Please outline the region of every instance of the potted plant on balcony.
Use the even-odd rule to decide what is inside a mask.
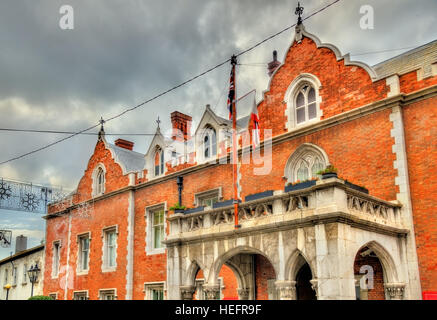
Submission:
[[[168,209],[175,211],[173,212],[175,213],[184,213],[184,212],[186,208],[185,206],[181,206],[181,205],[178,204],[178,203]]]
[[[306,180],[302,181],[298,180],[292,183],[287,184],[287,186],[285,186],[284,192],[288,192],[306,188],[308,188],[316,184],[316,182],[318,179],[317,177],[313,177],[313,178]]]
[[[333,165],[329,165],[323,170],[319,170],[321,171],[317,172],[318,175],[322,175],[322,179],[335,178],[337,178],[337,170]]]

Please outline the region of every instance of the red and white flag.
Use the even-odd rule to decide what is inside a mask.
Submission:
[[[259,119],[257,107],[255,98],[256,96],[255,94],[254,96],[253,103],[253,107],[251,112],[251,116],[250,117],[253,125],[252,134],[252,142],[253,148],[256,148],[260,143],[259,123]]]

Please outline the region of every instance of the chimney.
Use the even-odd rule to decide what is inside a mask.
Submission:
[[[280,64],[280,63],[277,59],[277,52],[275,49],[273,52],[273,62],[272,60],[269,64],[268,62],[268,75],[271,76],[273,74]]]
[[[187,140],[191,130],[191,127],[192,117],[177,111],[171,112],[172,131],[173,129],[172,135],[172,139],[175,140],[185,141]]]
[[[122,139],[121,140],[120,138],[115,141],[115,145],[122,148],[129,150],[133,150],[134,143],[130,141]]]
[[[17,253],[23,251],[27,249],[27,237],[21,235],[16,237],[15,249],[15,253]]]

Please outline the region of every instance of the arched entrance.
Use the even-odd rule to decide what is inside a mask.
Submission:
[[[213,267],[213,272],[209,281],[216,287],[221,284],[221,278],[226,292],[226,290],[234,285],[231,277],[220,277],[221,274],[226,275],[226,270],[228,267],[236,278],[238,287],[235,288],[237,293],[236,299],[243,300],[273,300],[277,299],[275,284],[276,278],[276,272],[272,264],[268,258],[257,250],[252,250],[245,248],[236,248],[225,254],[216,260]],[[226,300],[226,294],[220,296]]]
[[[383,267],[379,258],[375,251],[367,246],[365,246],[361,249],[360,249],[355,257],[354,266],[354,271],[356,294],[357,300],[385,300],[385,296],[384,283],[386,282]]]
[[[307,262],[298,270],[296,277],[296,296],[297,300],[317,300],[315,292],[312,287],[311,282],[313,278],[311,270]]]

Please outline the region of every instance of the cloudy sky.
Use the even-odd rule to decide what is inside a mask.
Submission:
[[[157,94],[229,58],[233,53],[237,53],[294,23],[296,1],[282,0],[160,0],[104,0],[95,1],[65,0],[0,0],[0,128],[8,128],[77,131],[97,123],[100,117],[108,118]],[[406,51],[394,49],[415,47],[437,39],[437,0],[342,0],[331,7],[304,22],[307,31],[317,35],[322,41],[334,44],[344,53],[350,53],[352,58],[372,65]],[[225,65],[197,80],[157,100],[106,124],[106,133],[154,133],[158,115],[162,121],[161,128],[170,127],[170,113],[176,110],[193,115],[194,122],[199,120],[206,104],[210,104],[215,111],[224,116],[226,112],[226,92],[228,84],[229,66]],[[0,177],[38,183],[59,185],[73,190],[83,173],[96,141],[96,136],[77,136],[44,151],[0,166]],[[0,162],[60,139],[65,135],[18,133],[0,131]],[[44,224],[39,215],[0,210],[0,228],[13,229],[13,237],[23,234],[30,236],[29,246],[38,244],[44,236]],[[281,61],[295,31],[290,30],[240,57],[238,62],[259,64],[271,61],[271,52],[276,49]],[[239,96],[255,87],[259,99],[268,82],[265,65],[239,66],[237,71]],[[68,3],[74,10],[74,30],[63,30],[59,27],[60,7]],[[360,8],[364,5],[371,5],[374,10],[374,29],[361,30],[360,25]],[[305,17],[333,0],[302,0]],[[126,138],[135,142],[134,150],[145,153],[151,136],[131,136]],[[0,249],[1,259],[13,249]],[[117,137],[108,137],[109,142]]]

